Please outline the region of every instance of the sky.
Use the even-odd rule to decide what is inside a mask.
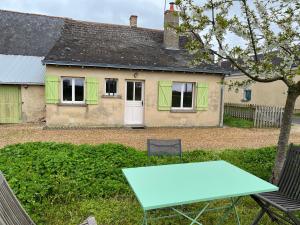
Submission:
[[[166,3],[168,8],[168,3],[175,0],[0,0],[0,9],[7,10],[31,13],[41,14],[55,16],[66,17],[79,20],[116,24],[129,25],[129,19],[130,15],[138,15],[138,26],[142,27],[158,29],[163,29],[164,9]],[[228,34],[227,38],[229,46],[233,43],[239,43],[241,40],[233,35]],[[233,13],[238,13],[240,9],[236,5],[233,9]],[[202,0],[194,0],[196,3],[201,5]]]
[[[23,12],[42,14],[54,16],[67,17],[80,20],[108,23],[128,25],[130,15],[138,15],[138,26],[143,27],[159,29],[163,29],[163,16],[165,0],[0,0],[0,9]],[[167,0],[167,3],[171,1]]]

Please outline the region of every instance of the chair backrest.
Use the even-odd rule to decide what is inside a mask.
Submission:
[[[181,139],[167,140],[149,139],[148,138],[147,143],[148,156],[162,156],[166,155],[173,156],[179,156],[181,159],[182,155]]]
[[[287,153],[286,158],[281,174],[278,184],[279,188],[279,192],[280,192],[286,196],[291,199],[298,200],[300,200],[300,146],[295,146],[291,144]]]
[[[7,225],[34,225],[34,222],[31,220],[29,216],[23,208],[18,200],[12,191],[7,182],[1,171],[0,172],[0,224]]]

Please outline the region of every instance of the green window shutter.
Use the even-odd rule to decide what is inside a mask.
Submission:
[[[199,110],[207,110],[208,108],[208,84],[206,83],[202,83],[198,82],[196,87],[197,91],[196,104],[196,109]]]
[[[46,75],[45,86],[45,91],[46,103],[49,104],[55,104],[59,103],[59,88],[60,78],[57,76],[50,75]]]
[[[165,110],[169,110],[171,109],[172,95],[172,81],[159,81],[159,85],[158,102],[158,110],[165,111]]]
[[[89,104],[98,104],[99,100],[99,82],[97,78],[89,77],[87,77],[86,80],[86,103]]]

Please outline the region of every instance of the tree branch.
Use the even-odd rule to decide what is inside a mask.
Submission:
[[[253,76],[249,73],[243,68],[233,59],[229,56],[223,56],[219,53],[216,51],[212,49],[209,49],[210,52],[215,55],[223,59],[227,59],[228,60],[239,70],[244,74],[251,79],[255,80],[254,81],[267,83],[272,82],[279,80],[283,80],[282,79],[281,77],[275,77],[266,79],[258,77],[259,76]],[[194,32],[196,31],[191,30],[190,32],[192,33],[195,38],[199,41],[202,46],[204,46],[204,43],[200,36],[196,33]]]
[[[195,38],[199,41],[202,46],[203,48],[205,44],[204,43],[202,39],[195,31],[191,30],[190,29],[190,33],[192,33]],[[225,59],[227,58],[223,56],[216,51],[212,49],[208,49],[210,52],[211,53],[223,59]]]
[[[259,61],[257,52],[256,45],[254,38],[254,35],[251,24],[250,17],[248,10],[248,6],[246,2],[246,0],[242,0],[243,4],[245,8],[245,11],[247,22],[248,27],[251,41],[252,47],[254,52],[254,56],[255,62],[258,62]]]

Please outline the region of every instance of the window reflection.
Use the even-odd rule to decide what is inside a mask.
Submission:
[[[127,82],[127,100],[129,101],[133,100],[134,84],[133,82]]]

